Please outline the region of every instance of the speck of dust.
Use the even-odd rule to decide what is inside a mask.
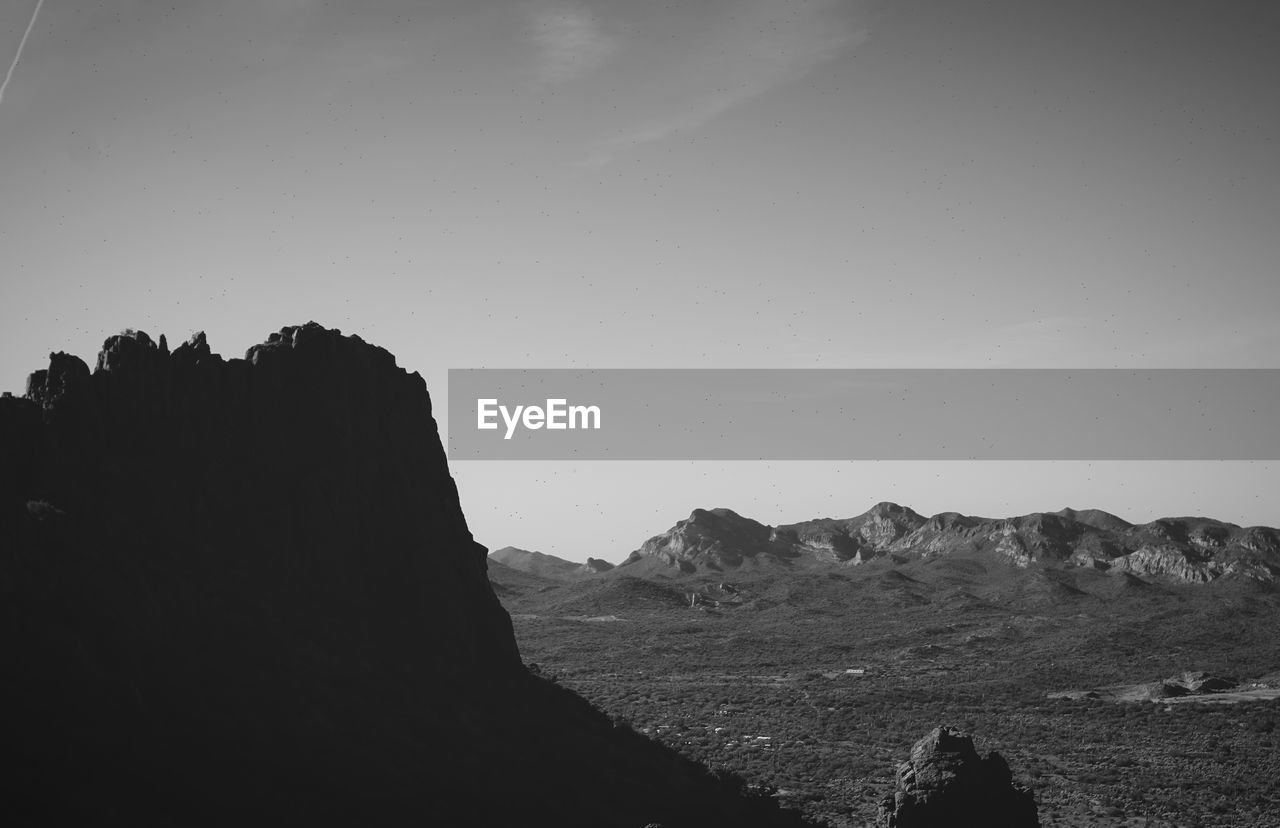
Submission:
[[[477,429],[482,430],[499,430],[499,416],[506,427],[503,439],[510,440],[518,427],[533,430],[545,429],[552,430],[583,429],[596,430],[601,429],[601,408],[595,405],[570,405],[565,398],[548,398],[545,405],[517,405],[512,408],[498,403],[496,398],[477,399]]]

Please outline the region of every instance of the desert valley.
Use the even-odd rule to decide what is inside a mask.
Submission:
[[[1007,758],[1017,780],[1035,791],[1043,825],[1184,826],[1280,824],[1280,763],[1274,730],[1280,715],[1280,597],[1275,590],[1280,533],[1268,528],[1245,529],[1203,518],[1175,518],[1135,526],[1099,510],[1068,510],[996,520],[947,513],[926,518],[902,506],[883,502],[855,518],[768,527],[726,509],[700,510],[644,543],[618,567],[596,559],[582,565],[510,547],[490,553],[488,577],[513,618],[522,656],[617,719],[699,761],[740,774],[787,804],[831,825],[872,825],[908,746],[937,723],[958,726]]]

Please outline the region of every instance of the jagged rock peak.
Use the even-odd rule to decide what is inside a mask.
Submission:
[[[395,357],[381,347],[370,345],[356,335],[343,335],[339,329],[329,329],[313,321],[299,326],[287,326],[269,336],[266,342],[253,346],[246,351],[245,359],[255,365],[268,361],[274,361],[291,352],[306,354],[322,360],[354,344],[358,344],[367,355],[388,367],[395,367]]]
[[[105,340],[97,359],[96,371],[112,371],[129,370],[138,365],[148,365],[166,356],[146,332],[127,328],[121,334],[110,336]]]
[[[169,357],[178,357],[180,362],[197,362],[210,357],[222,359],[210,351],[205,332],[201,331],[194,333],[189,340],[171,353],[165,336],[161,334],[157,343],[145,331],[128,328],[120,333],[106,338],[98,355],[95,371],[126,372],[149,369]],[[359,344],[378,356],[380,360],[394,364],[394,357],[383,348],[369,345],[357,335],[343,335],[339,329],[331,329],[311,320],[303,325],[287,326],[269,335],[265,342],[252,346],[246,351],[245,360],[254,364],[280,351],[299,349],[330,352],[341,343]]]
[[[222,357],[212,353],[207,341],[205,333],[201,331],[193,334],[188,341],[173,351],[172,358],[173,363],[181,368],[208,363],[217,363],[222,362]]]
[[[61,352],[50,353],[50,368],[33,372],[28,378],[25,396],[42,408],[52,407],[69,394],[74,394],[87,383],[90,373],[87,365],[79,357]]]
[[[913,746],[909,759],[896,769],[896,791],[881,803],[881,824],[887,828],[930,828],[947,825],[988,825],[1006,828],[1038,828],[1039,823],[1034,797],[1029,790],[1014,783],[1008,764],[998,753],[992,752],[985,757],[980,757],[970,736],[946,726],[934,729]]]
[[[197,331],[191,335],[187,342],[178,347],[180,351],[184,348],[196,354],[209,355],[211,351],[207,341],[207,337],[205,331]]]

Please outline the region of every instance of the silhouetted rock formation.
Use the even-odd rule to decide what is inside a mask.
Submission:
[[[26,499],[51,502],[92,530],[85,544],[113,549],[165,547],[184,556],[183,565],[201,566],[201,588],[223,588],[235,580],[264,600],[271,594],[276,612],[326,617],[328,626],[374,630],[386,640],[427,647],[445,670],[511,671],[520,668],[508,621],[487,585],[484,548],[474,542],[462,516],[421,377],[398,368],[389,352],[314,324],[284,329],[237,361],[211,355],[202,334],[168,355],[143,332],[129,332],[106,340],[92,376],[79,358],[54,353],[48,370],[33,373],[16,423],[5,422],[5,443],[42,446],[40,460],[26,479]],[[283,606],[278,597],[289,596],[294,608]]]
[[[881,804],[881,823],[888,828],[940,828],[944,826],[990,826],[994,828],[1037,828],[1039,824],[1034,798],[1030,791],[1014,784],[1008,765],[998,753],[992,752],[984,758],[979,756],[970,737],[948,727],[938,727],[915,744],[908,760],[897,768],[897,790]]]
[[[387,351],[312,323],[283,329],[240,359],[223,360],[199,334],[174,350],[132,330],[106,340],[93,372],[77,357],[57,353],[29,379],[26,398],[0,397],[0,714],[7,814],[22,824],[546,824],[583,825],[702,824],[722,818],[745,824],[787,823],[774,804],[750,800],[657,745],[617,726],[572,694],[523,670],[508,618],[487,582],[486,553],[466,527],[421,376],[403,371]]]

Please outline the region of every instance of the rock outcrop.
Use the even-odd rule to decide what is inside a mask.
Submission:
[[[777,540],[793,543],[821,559],[843,562],[859,563],[882,554],[926,523],[926,519],[909,508],[883,501],[858,517],[842,520],[825,518],[776,527],[772,536]]]
[[[1135,685],[1120,693],[1115,697],[1127,701],[1158,701],[1186,696],[1198,696],[1237,690],[1239,682],[1233,678],[1217,675],[1202,671],[1187,671],[1181,675],[1163,679],[1147,684]]]
[[[786,562],[799,556],[792,543],[776,539],[769,527],[724,508],[695,509],[688,519],[679,522],[671,529],[646,541],[624,564],[646,559],[656,560],[687,573],[707,570],[717,572],[749,565],[763,565]]]
[[[1034,797],[1030,791],[1015,784],[1008,764],[997,752],[980,758],[969,735],[944,726],[937,728],[915,744],[907,761],[899,765],[896,774],[896,791],[881,804],[881,824],[887,828],[940,828],[944,826],[979,825],[994,828],[1036,828],[1039,824]]]
[[[107,339],[93,371],[78,357],[54,353],[47,368],[31,375],[24,398],[0,397],[0,718],[6,814],[17,824],[310,824],[314,825],[699,824],[722,818],[747,825],[791,824],[773,803],[750,801],[702,768],[613,723],[577,696],[524,670],[509,621],[488,583],[486,553],[467,529],[421,376],[404,371],[384,349],[312,323],[283,329],[236,360],[217,356],[200,333],[170,352],[167,341],[132,331]]]

